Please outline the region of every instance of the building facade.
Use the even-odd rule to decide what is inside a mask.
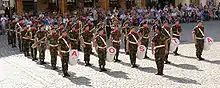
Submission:
[[[125,9],[129,9],[133,6],[136,6],[142,8],[155,6],[156,5],[162,7],[166,5],[169,5],[170,3],[174,5],[177,5],[181,3],[183,4],[187,3],[186,4],[194,3],[198,4],[202,3],[203,5],[210,4],[210,1],[215,4],[218,5],[220,0],[9,0],[12,1],[17,5],[13,4],[17,7],[16,10],[20,15],[24,10],[26,11],[30,10],[32,11],[36,8],[38,12],[47,10],[50,11],[56,10],[62,12],[60,13],[64,13],[70,11],[81,10],[86,7],[87,8],[98,7],[102,7],[106,11],[114,9],[115,7]]]

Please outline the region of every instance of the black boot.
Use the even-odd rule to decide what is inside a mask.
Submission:
[[[165,64],[170,64],[172,62],[168,61],[165,61]]]
[[[70,77],[70,75],[66,72],[65,71],[63,77]]]

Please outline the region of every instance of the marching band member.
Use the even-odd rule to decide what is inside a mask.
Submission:
[[[69,77],[70,75],[68,73],[68,66],[69,58],[70,44],[69,45],[67,34],[65,30],[63,30],[61,35],[58,40],[58,47],[59,55],[61,58],[62,65],[63,77]]]
[[[132,67],[133,68],[139,67],[136,65],[136,56],[138,45],[140,44],[139,37],[138,33],[136,33],[134,27],[132,27],[129,34],[128,33],[127,40],[127,46],[126,44],[127,48],[127,52],[129,52],[130,59]]]
[[[72,27],[70,31],[68,32],[68,36],[67,36],[70,41],[71,47],[71,49],[78,49],[79,33],[79,29],[78,31],[75,27]]]
[[[56,65],[57,63],[57,59],[58,51],[57,53],[58,49],[58,41],[59,35],[56,31],[55,28],[52,28],[51,32],[50,33],[47,37],[47,39],[49,47],[51,58],[51,65],[53,70],[57,69]]]
[[[171,33],[170,35],[171,31],[169,27],[169,25],[167,21],[165,21],[165,23],[162,28],[161,33],[164,34],[164,37],[165,35],[168,39],[168,52],[170,47]],[[169,62],[168,59],[169,51],[165,56],[165,60],[164,58],[165,64],[170,64],[170,60]]]
[[[40,64],[43,65],[41,64],[46,64],[44,61],[45,57],[46,43],[46,38],[47,34],[44,26],[41,26],[39,32],[38,30],[35,36],[35,42],[37,45],[39,53]]]
[[[18,46],[21,53],[23,50],[23,49],[22,46],[23,48],[22,44],[21,31],[23,30],[22,25],[23,25],[23,21],[21,20],[16,24],[17,28],[16,26],[16,32],[18,44]]]
[[[204,45],[204,41],[205,37],[204,32],[204,28],[202,24],[202,21],[198,21],[198,23],[196,27],[195,26],[192,32],[192,37],[193,37],[196,49],[196,55],[199,60],[203,60],[205,59],[201,57],[203,51]]]
[[[162,34],[161,30],[162,32],[162,28],[157,28],[155,31],[156,33],[152,40],[152,54],[156,55],[155,56],[155,60],[157,67],[158,73],[155,75],[163,75],[164,62],[164,58],[167,53],[168,55],[168,38],[163,34]]]
[[[122,61],[118,59],[119,52],[120,48],[120,43],[122,39],[121,35],[122,35],[118,27],[115,27],[110,36],[110,40],[111,46],[113,46],[116,50],[116,54],[114,58],[114,62],[120,62]]]
[[[171,29],[171,33],[173,38],[176,38],[180,40],[180,37],[182,33],[182,31],[181,24],[180,26],[178,19],[175,24],[176,25],[173,25]],[[175,55],[180,55],[176,52],[178,51],[178,46],[174,52]]]
[[[101,28],[97,31],[99,32],[98,36],[95,37],[94,45],[95,45],[97,50],[99,61],[100,72],[104,71],[108,71],[105,69],[105,65],[106,63],[105,62],[107,50],[106,52],[107,45],[108,46],[106,42],[106,37],[104,33],[104,28]]]
[[[38,24],[34,24],[31,28],[31,37],[32,35],[31,39],[30,44],[31,51],[32,61],[37,60],[36,55],[37,57],[37,49],[34,45],[34,40],[35,42],[34,38],[35,40],[35,35],[37,31],[36,25]],[[32,46],[33,46],[33,47],[32,48]]]
[[[24,55],[26,56],[30,56],[29,51],[29,45],[31,37],[31,35],[30,28],[26,27],[25,26],[23,31],[21,31],[22,42],[24,51]]]
[[[145,46],[146,48],[147,49],[148,49],[148,47],[150,36],[150,31],[148,26],[147,23],[145,23],[139,28],[139,32],[138,32],[140,36],[141,38],[142,36],[141,40],[141,44]],[[149,58],[147,55],[147,50],[146,51],[145,58]]]
[[[90,60],[90,55],[92,51],[92,42],[91,44],[93,37],[93,32],[90,31],[90,27],[91,26],[87,25],[86,24],[85,29],[82,34],[82,38],[81,36],[82,40],[81,38],[81,43],[84,49],[84,56],[85,66],[91,66],[90,62],[89,64]]]

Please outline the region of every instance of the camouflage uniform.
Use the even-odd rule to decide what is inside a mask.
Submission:
[[[143,44],[146,48],[145,58],[149,58],[147,55],[147,51],[149,42],[149,38],[150,34],[149,36],[150,31],[149,28],[140,28],[139,33],[140,34],[142,35],[141,44],[142,46]]]
[[[93,33],[89,31],[85,31],[82,33],[82,37],[84,41],[85,46],[84,49],[84,59],[85,63],[87,66],[91,64],[89,64],[90,60],[90,55],[92,51],[92,44],[91,44],[93,37]]]
[[[12,24],[9,22],[8,26],[9,24],[9,29],[7,30],[7,34],[8,44],[12,44],[12,33],[13,29],[11,27]]]
[[[103,33],[103,36],[99,35],[97,36],[95,40],[96,40],[97,47],[97,51],[99,60],[99,66],[101,70],[99,71],[106,71],[105,66],[106,62],[105,64],[106,56],[106,48],[107,46],[106,41],[106,37]]]
[[[122,34],[121,34],[119,30],[115,31],[112,31],[110,38],[112,41],[113,46],[116,50],[116,54],[114,58],[115,62],[120,62],[120,60],[118,60],[118,57],[120,48],[120,44],[121,40],[120,39]]]
[[[37,54],[37,48],[36,47],[32,47],[32,45],[33,45],[35,41],[34,42],[36,31],[37,33],[37,29],[33,27],[32,26],[31,31],[32,37],[30,43],[31,53],[32,59],[33,61],[38,59],[36,58]]]
[[[38,48],[39,54],[40,64],[45,64],[44,60],[45,58],[46,42],[46,31],[45,30],[43,31],[39,31],[41,30],[37,31],[36,36],[38,44]]]
[[[24,52],[25,57],[26,56],[30,56],[29,52],[29,48],[30,44],[29,46],[30,43],[31,33],[29,29],[28,30],[24,29],[25,30],[21,31],[22,40],[22,44]]]
[[[152,40],[152,41],[154,44],[154,48],[155,54],[154,52],[155,56],[155,61],[157,66],[158,72],[157,74],[159,75],[163,75],[164,61],[166,46],[166,40],[168,39],[163,33],[160,33],[156,34]]]
[[[171,30],[173,34],[173,38],[178,38],[176,39],[180,40],[180,34],[182,31],[182,30],[181,26],[177,25],[173,25],[171,29]],[[178,46],[174,52],[175,55],[178,55],[177,50],[178,52]]]
[[[16,23],[14,22],[13,21],[10,25],[11,37],[12,48],[15,47],[16,47],[16,32],[15,27]]]
[[[169,27],[165,28],[163,27],[161,31],[163,35],[167,37],[168,39],[168,50],[169,52],[170,44],[171,38],[170,40],[171,34],[170,36],[171,31]],[[171,62],[168,61],[168,57],[169,53],[165,55],[165,60],[164,58],[165,64],[169,64]]]
[[[69,47],[68,43],[69,45],[67,38],[68,37],[64,38],[61,36],[58,40],[58,44],[60,48],[60,53],[62,57],[61,58],[62,66],[62,70],[64,74],[64,78],[65,76],[69,76],[68,72],[67,74],[68,69],[69,55]]]
[[[203,58],[201,56],[202,55],[203,49],[204,48],[204,38],[206,37],[203,35],[204,34],[204,27],[199,27],[199,26],[197,26],[193,29],[193,32],[195,34],[196,38],[197,45],[194,46],[196,47],[196,55],[199,60],[203,60]],[[201,31],[203,32],[203,34],[201,33]],[[201,29],[199,30],[199,29]],[[202,30],[200,31],[200,30]]]
[[[56,69],[57,60],[58,50],[58,40],[59,36],[58,33],[54,32],[56,33],[50,33],[47,37],[47,42],[48,40],[49,47],[51,58],[51,64],[53,69]]]
[[[130,53],[129,51],[130,59],[132,67],[137,67],[136,62],[136,56],[138,45],[138,41],[137,40],[139,39],[139,35],[136,33],[133,34],[129,33],[128,36],[129,45],[129,49]],[[136,37],[136,41],[135,39]]]

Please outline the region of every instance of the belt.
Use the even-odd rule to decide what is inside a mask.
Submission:
[[[137,42],[135,42],[129,41],[129,43],[133,44],[137,44]]]
[[[114,40],[112,42],[118,43],[122,41],[120,40],[118,41]]]
[[[30,38],[24,37],[21,38],[28,40]]]
[[[107,48],[105,47],[107,46],[102,47],[100,46],[96,46],[101,49]]]
[[[88,45],[93,45],[91,43],[85,42],[84,43]]]
[[[203,37],[204,38],[197,37],[195,38],[201,40],[205,38]]]
[[[159,46],[155,46],[154,49],[165,47],[165,45],[157,45]]]
[[[69,49],[68,51],[65,51],[61,50],[62,53],[69,53]]]
[[[33,41],[35,40],[33,39],[29,39]]]
[[[58,45],[59,44],[53,45],[54,44],[49,44],[49,46],[53,47],[57,47]]]
[[[148,39],[150,37],[143,37],[144,39]]]
[[[77,41],[77,39],[74,39],[70,38],[70,40]]]
[[[181,36],[177,34],[176,34],[172,34],[175,36]]]

